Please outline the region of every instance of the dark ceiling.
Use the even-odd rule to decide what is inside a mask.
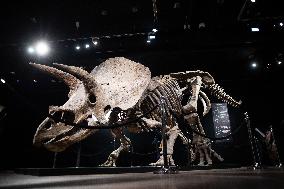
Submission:
[[[40,38],[44,37],[48,39],[53,40],[77,37],[127,33],[149,31],[154,27],[153,4],[151,0],[124,0],[120,1],[108,0],[98,0],[70,1],[64,0],[62,1],[21,1],[17,2],[11,1],[2,2],[0,14],[1,16],[1,45],[12,42],[16,43],[27,42],[36,38]],[[197,29],[200,22],[204,22],[208,28],[212,30],[225,29],[233,31],[239,23],[237,19],[241,12],[240,19],[252,19],[279,17],[283,16],[283,11],[281,11],[280,1],[272,0],[257,0],[254,4],[249,0],[234,1],[226,0],[169,0],[165,1],[157,0],[157,22],[155,27],[159,27],[162,31],[174,31],[183,29],[185,23],[190,24],[192,30]],[[76,24],[77,20],[81,25],[77,31]]]

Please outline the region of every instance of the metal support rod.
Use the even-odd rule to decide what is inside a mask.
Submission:
[[[114,136],[113,141],[113,152],[116,148],[116,138]]]
[[[58,152],[55,152],[54,155],[53,160],[53,164],[52,168],[56,168],[56,166],[57,156]]]
[[[260,152],[261,154],[259,147],[259,142],[255,135],[254,136],[255,148],[255,152],[257,160],[259,166],[262,166],[262,160],[261,156]]]
[[[277,165],[276,166],[280,168],[282,167],[282,165],[281,160],[279,155],[277,146],[276,141],[274,134],[273,128],[271,124],[269,128],[270,128],[270,133],[271,131],[272,138],[275,144],[276,151],[277,161]]]
[[[167,156],[167,145],[166,128],[166,117],[165,113],[166,115],[165,108],[165,101],[164,97],[161,97],[161,111],[162,117],[161,115],[162,119],[162,135],[163,151],[164,166],[167,170],[169,168],[169,164]]]
[[[191,146],[190,142],[188,138],[186,138],[187,140],[187,149],[188,159],[186,167],[192,167],[192,160],[191,162],[192,159]]]
[[[157,0],[152,0],[153,15],[153,23],[155,28],[157,25],[158,20],[158,16],[157,13],[158,15],[157,4]]]
[[[81,142],[78,143],[77,155],[76,164],[76,168],[80,167],[80,163],[81,153]]]
[[[247,4],[247,1],[249,0],[245,0],[245,1],[237,17],[237,20],[240,21],[241,21],[241,17],[244,11]]]
[[[131,159],[130,166],[133,167],[133,156],[134,152],[132,144],[131,145]]]
[[[259,166],[259,162],[257,160],[255,152],[254,138],[251,130],[249,117],[247,112],[244,113],[247,125],[249,140],[252,152],[253,160],[253,168],[258,168]]]

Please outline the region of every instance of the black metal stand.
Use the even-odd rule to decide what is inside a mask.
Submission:
[[[255,139],[251,130],[250,122],[249,117],[247,112],[244,113],[247,125],[249,140],[252,152],[253,160],[253,164],[252,168],[255,169],[256,169],[260,168],[261,164],[258,152],[255,141]]]
[[[76,168],[80,167],[80,162],[81,158],[80,160],[81,156],[81,142],[79,142],[78,145],[77,157],[76,162]]]
[[[154,174],[175,174],[179,172],[175,169],[169,166],[169,161],[167,155],[167,144],[166,129],[166,125],[167,121],[166,120],[165,103],[165,99],[162,95],[161,100],[161,105],[160,103],[162,122],[162,133],[163,151],[163,156],[164,164],[160,170],[154,171]]]
[[[271,124],[270,127],[270,131],[273,139],[275,143],[276,149],[277,163],[276,167],[281,168],[282,168],[282,165],[281,160],[279,155],[277,146],[276,141],[274,134],[273,128]]]
[[[54,155],[53,160],[53,164],[52,168],[56,168],[57,154],[59,153],[55,152]]]
[[[253,135],[254,139],[255,148],[255,152],[258,164],[259,167],[263,166],[262,165],[262,161],[261,152],[259,148],[259,142],[255,135]]]
[[[130,149],[131,147],[131,156],[130,167],[133,167],[133,156],[134,152],[132,144],[131,143]]]

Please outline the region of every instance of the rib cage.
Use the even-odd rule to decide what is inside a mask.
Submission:
[[[235,107],[239,107],[241,105],[241,101],[239,101],[239,102],[234,99],[229,95],[228,95],[225,93],[223,88],[222,88],[217,84],[211,84],[213,85],[209,85],[208,88],[213,96],[217,97],[218,99],[223,101]]]
[[[177,82],[174,80],[170,78],[165,76],[156,80],[152,80],[151,82],[155,82],[156,87],[153,89],[148,91],[144,98],[142,100],[140,104],[140,111],[143,113],[147,112],[157,105],[161,103],[161,97],[163,96],[165,99],[165,106],[167,117],[171,117],[169,116],[173,113],[170,112],[174,112],[178,115],[182,114],[182,109],[181,100],[182,96],[180,93],[180,88]],[[150,118],[158,121],[161,122],[161,116],[160,109],[158,108],[151,113],[146,117]]]

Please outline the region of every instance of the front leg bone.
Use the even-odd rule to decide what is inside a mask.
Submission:
[[[170,166],[175,166],[174,160],[173,160],[172,156],[174,151],[173,150],[175,142],[178,136],[180,136],[184,137],[184,136],[181,132],[181,130],[177,127],[179,126],[175,126],[169,130],[169,131],[165,134],[168,135],[167,146],[167,158]],[[149,165],[156,166],[163,166],[164,164],[164,162],[163,151],[161,151],[159,160],[157,161],[158,162],[152,163]]]
[[[112,152],[109,156],[106,162],[104,162],[101,166],[115,167],[116,165],[116,160],[117,160],[119,156],[122,151],[129,151],[131,146],[131,142],[129,138],[128,138],[123,134],[121,129],[113,129],[112,132],[115,136],[117,138],[119,138],[120,142],[120,147]]]

